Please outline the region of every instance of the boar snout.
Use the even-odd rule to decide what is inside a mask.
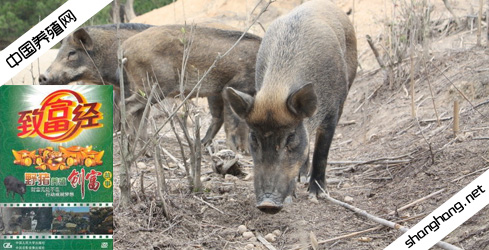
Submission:
[[[265,194],[261,200],[257,202],[257,204],[256,206],[260,211],[271,214],[275,214],[279,212],[283,207],[283,205],[281,202],[277,202],[277,200],[273,198],[273,196],[269,194]]]
[[[42,85],[47,85],[48,81],[48,78],[46,74],[41,74],[39,77],[39,84]]]

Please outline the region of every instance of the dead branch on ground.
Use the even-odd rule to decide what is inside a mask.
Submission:
[[[421,198],[414,201],[397,209],[394,211],[389,212],[388,215],[393,215],[397,213],[413,206],[436,195],[446,190],[445,189],[444,187],[443,189],[439,190]]]
[[[380,224],[400,231],[404,233],[410,229],[407,227],[405,227],[397,223],[389,221],[379,217],[370,214],[364,210],[355,207],[349,204],[335,199],[330,196],[326,192],[316,181],[316,183],[320,188],[324,195],[325,199],[337,205],[339,205],[352,211],[370,220]],[[435,244],[443,249],[452,250],[461,250],[461,249],[448,243],[441,241]]]
[[[355,232],[354,232],[339,236],[324,240],[319,241],[316,243],[320,244],[324,244],[336,241],[343,239],[350,238],[359,235],[379,230],[385,227],[384,225],[380,225],[371,228]],[[425,216],[425,212],[412,217],[397,221],[394,223],[400,223],[409,221]],[[298,250],[309,246],[300,246],[302,247],[293,248],[292,250]]]
[[[259,240],[267,249],[272,250],[277,250],[274,246],[263,237],[259,234],[256,235],[257,240]]]

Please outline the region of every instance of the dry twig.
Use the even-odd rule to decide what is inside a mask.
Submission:
[[[430,194],[426,196],[416,200],[406,205],[405,205],[400,208],[396,209],[396,211],[392,211],[387,215],[393,215],[397,213],[398,212],[402,211],[419,203],[436,195],[446,190],[445,189],[445,188],[442,189],[437,191]]]
[[[272,250],[277,250],[274,246],[263,237],[259,234],[257,234],[256,237],[267,249]]]
[[[399,230],[402,232],[406,232],[410,229],[407,227],[405,227],[397,223],[389,221],[379,217],[372,215],[368,213],[364,210],[362,210],[344,202],[335,199],[328,195],[324,189],[323,189],[316,180],[316,183],[320,188],[324,195],[325,199],[335,204],[339,205],[348,209],[360,215],[365,217],[370,220],[397,230]],[[438,245],[436,246],[449,250],[461,250],[461,249],[448,243],[441,241],[435,244]]]
[[[469,176],[477,173],[480,172],[484,171],[489,169],[489,167],[485,167],[487,168],[480,169],[470,173],[457,178],[451,181],[453,183],[462,179]]]
[[[208,206],[222,214],[226,214],[224,212],[216,207],[210,203],[207,202],[201,198],[194,196],[192,196],[196,199],[202,202]]]

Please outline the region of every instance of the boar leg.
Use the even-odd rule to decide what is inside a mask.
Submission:
[[[223,118],[223,99],[221,95],[211,95],[213,96],[208,96],[207,98],[212,119],[211,123],[207,131],[205,136],[202,140],[202,144],[207,145],[208,145],[215,136],[221,127],[223,123],[224,119]]]
[[[309,187],[309,191],[310,195],[316,196],[322,193],[321,188],[325,189],[325,174],[328,155],[337,122],[337,115],[328,114],[316,131],[316,137],[315,146],[312,165],[312,170]],[[315,182],[319,183],[319,186]]]
[[[145,105],[138,97],[135,93],[132,96],[126,99],[126,108],[127,120],[130,121],[129,130],[129,136],[132,146],[136,137],[136,135],[139,128],[140,124],[144,124],[143,125],[140,137],[141,141],[147,141],[147,130],[145,126],[145,118],[147,118],[143,116]]]
[[[301,167],[299,172],[298,181],[301,183],[306,183],[307,181],[307,177],[310,165],[309,158],[309,146],[307,150],[307,155],[306,160],[302,166]]]

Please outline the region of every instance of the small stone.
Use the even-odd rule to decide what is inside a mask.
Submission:
[[[258,241],[256,237],[252,237],[248,240],[251,242],[257,242]]]
[[[241,235],[242,234],[247,231],[248,231],[247,227],[245,225],[241,225],[238,227],[238,231]]]
[[[278,237],[283,233],[281,231],[277,229],[278,230],[275,230],[271,233]]]
[[[237,181],[239,178],[235,176],[230,174],[226,174],[224,179],[227,181]]]
[[[358,240],[361,242],[372,242],[373,239],[370,237],[360,237]]]
[[[246,175],[243,180],[245,181],[249,181],[252,180],[254,175],[252,174],[254,173],[250,173]]]
[[[206,182],[211,180],[212,179],[208,176],[204,176],[202,177],[201,178],[201,182]]]
[[[255,246],[254,245],[250,243],[251,244],[247,244],[244,248],[246,250],[250,250],[254,249]]]
[[[200,211],[201,215],[202,214],[207,210],[207,207],[205,206],[203,206]]]
[[[143,162],[138,162],[137,165],[138,168],[142,169],[146,169],[147,167],[145,163]]]
[[[349,196],[345,196],[344,201],[347,202],[352,202],[354,199],[353,198]]]
[[[248,232],[244,232],[242,235],[244,239],[249,239],[255,236],[254,235],[252,232],[246,231]]]
[[[268,234],[264,237],[267,241],[271,242],[275,242],[276,240],[276,236],[274,234],[270,233]]]
[[[352,187],[350,183],[343,183],[343,188],[348,188]]]

